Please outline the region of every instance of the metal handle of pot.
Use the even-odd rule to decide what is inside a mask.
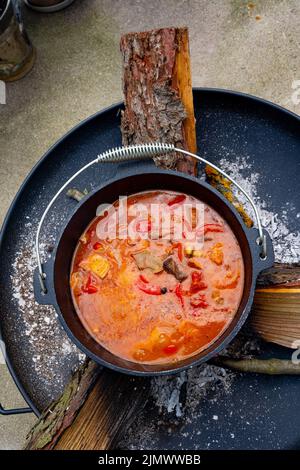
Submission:
[[[120,162],[134,160],[141,160],[150,158],[154,156],[163,155],[174,152],[183,154],[192,157],[201,162],[208,165],[219,172],[223,176],[236,186],[241,193],[246,197],[253,209],[256,218],[258,233],[257,244],[261,246],[261,251],[260,255],[262,260],[266,259],[267,255],[266,240],[263,230],[259,213],[255,203],[249,194],[232,178],[225,172],[217,166],[202,157],[185,150],[178,148],[171,144],[161,143],[149,143],[111,149],[97,156],[97,158],[87,164],[70,177],[53,197],[46,208],[42,216],[38,225],[35,242],[35,249],[39,273],[39,279],[42,292],[47,294],[47,289],[45,283],[46,276],[41,261],[39,246],[39,240],[41,228],[48,212],[55,201],[65,188],[80,174],[88,168],[96,163],[115,162]]]

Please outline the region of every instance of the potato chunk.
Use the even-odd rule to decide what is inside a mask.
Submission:
[[[80,267],[81,267],[86,270],[92,272],[99,277],[99,278],[104,279],[108,272],[110,268],[110,265],[106,258],[97,253],[92,253],[94,254],[91,254],[84,260],[80,263]]]
[[[209,259],[217,265],[219,266],[222,265],[224,257],[222,248],[223,244],[221,243],[216,243],[213,247],[211,251],[209,253]]]

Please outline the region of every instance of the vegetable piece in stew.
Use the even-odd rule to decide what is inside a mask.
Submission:
[[[224,219],[212,208],[191,196],[168,191],[151,191],[133,195],[128,198],[126,211],[127,219],[126,224],[119,218],[120,206],[118,200],[113,206],[116,223],[116,233],[111,228],[112,212],[108,211],[95,218],[80,238],[72,263],[70,282],[74,305],[78,315],[85,328],[97,342],[116,355],[128,360],[144,363],[170,363],[192,356],[206,348],[220,336],[232,321],[239,307],[244,286],[244,265],[240,247],[231,229]],[[200,214],[194,209],[195,205],[201,208]],[[134,211],[135,206],[139,208],[138,212]],[[107,229],[104,238],[103,228]],[[179,225],[182,230],[178,236]],[[156,209],[153,216],[152,206]]]

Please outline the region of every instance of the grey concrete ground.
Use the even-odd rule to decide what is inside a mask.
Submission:
[[[276,102],[300,114],[300,105],[292,102],[292,82],[300,79],[300,0],[255,0],[251,3],[243,0],[139,0],[78,0],[65,11],[48,15],[25,11],[25,23],[30,36],[37,49],[37,61],[31,73],[23,79],[7,86],[7,105],[0,105],[0,221],[1,223],[12,199],[23,179],[42,154],[64,133],[84,118],[104,107],[121,99],[121,69],[118,43],[121,33],[173,25],[188,25],[190,33],[193,79],[194,86],[221,87],[251,93]],[[32,415],[15,417],[0,417],[0,449],[20,448],[28,430],[35,420]],[[0,401],[7,406],[22,405],[22,401],[4,365],[0,365]]]

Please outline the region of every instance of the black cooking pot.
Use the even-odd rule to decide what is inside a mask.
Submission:
[[[141,173],[130,173],[125,176],[111,180],[88,195],[80,202],[63,229],[52,257],[43,267],[46,275],[46,281],[47,292],[42,294],[37,271],[34,284],[36,300],[41,304],[49,304],[55,307],[60,321],[71,340],[88,356],[96,362],[120,372],[137,375],[155,375],[175,373],[208,360],[221,351],[236,335],[247,318],[251,308],[257,276],[262,271],[272,266],[274,261],[273,247],[269,235],[265,230],[267,255],[265,259],[261,259],[261,248],[257,243],[258,229],[246,227],[237,211],[233,207],[221,194],[209,185],[193,177],[176,172],[154,169]],[[86,228],[95,217],[97,207],[101,204],[115,202],[120,195],[128,195],[143,191],[156,189],[177,191],[191,195],[211,206],[226,220],[239,242],[243,256],[245,271],[245,281],[243,294],[239,308],[232,322],[219,338],[206,349],[193,356],[171,364],[142,364],[122,359],[107,350],[95,341],[85,329],[76,312],[73,303],[69,283],[70,271],[73,254],[79,238]]]

